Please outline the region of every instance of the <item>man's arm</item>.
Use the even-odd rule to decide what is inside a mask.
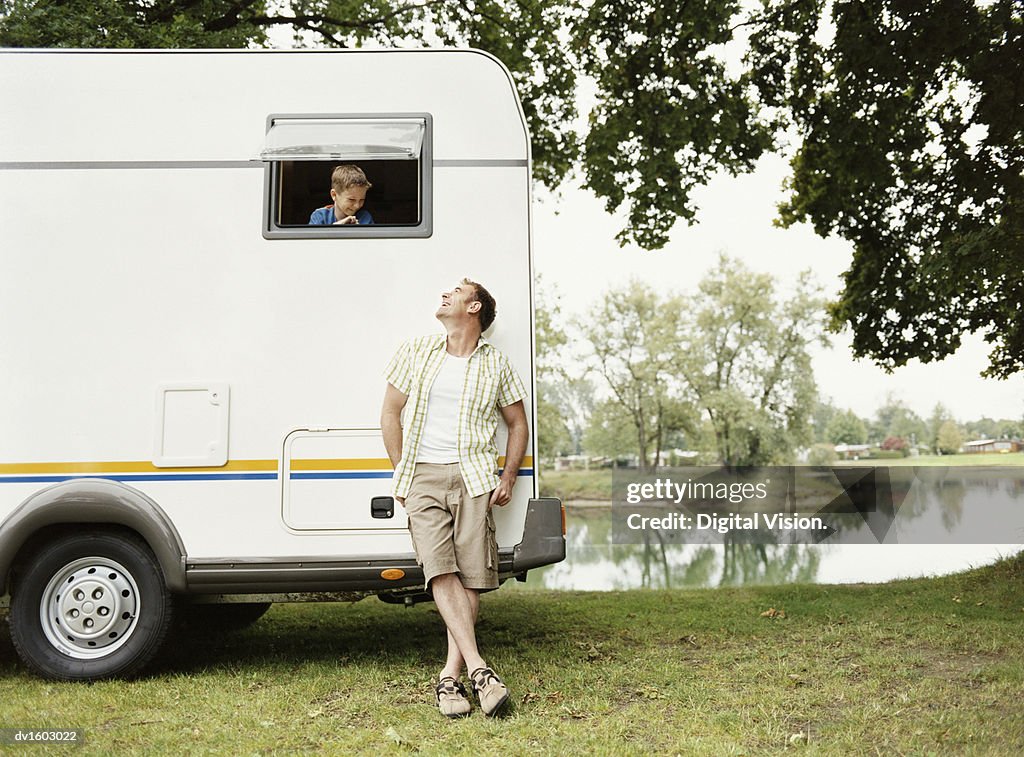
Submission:
[[[401,413],[408,399],[408,395],[404,394],[389,382],[386,389],[382,407],[380,421],[384,444],[392,465],[396,467],[401,459],[403,443],[403,431],[401,425]],[[404,499],[396,497],[400,504],[404,505]]]
[[[505,506],[511,499],[512,491],[526,450],[529,434],[524,402],[521,400],[510,405],[499,408],[508,428],[508,438],[506,450],[506,460],[498,487],[493,492],[490,499],[490,505]]]

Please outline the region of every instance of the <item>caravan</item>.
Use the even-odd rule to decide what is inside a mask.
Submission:
[[[56,678],[89,679],[134,673],[156,654],[182,598],[216,603],[208,610],[253,619],[273,601],[373,594],[412,601],[423,590],[403,511],[390,498],[391,469],[378,428],[384,366],[403,339],[440,330],[432,316],[439,293],[465,275],[485,283],[498,300],[499,316],[489,336],[525,378],[533,375],[529,142],[524,116],[508,72],[495,58],[476,51],[55,51],[0,51],[0,319],[0,585],[17,650],[32,670]],[[561,503],[538,497],[531,444],[511,503],[495,514],[501,577],[516,577],[565,557]],[[338,164],[358,164],[372,185],[365,200],[373,225],[308,225],[311,213],[330,204],[331,173]],[[526,413],[535,430],[533,386]]]

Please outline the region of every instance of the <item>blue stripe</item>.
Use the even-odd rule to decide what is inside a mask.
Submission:
[[[0,483],[56,483],[79,479],[103,479],[124,482],[190,481],[261,480],[277,480],[277,473],[188,473],[85,475],[50,475],[0,476]],[[323,480],[336,479],[385,479],[393,477],[392,471],[353,471],[349,472],[314,472],[294,473],[290,474],[291,479]],[[520,469],[519,475],[526,477],[533,476],[533,469]]]
[[[55,483],[80,479],[103,479],[124,482],[175,481],[246,480],[277,480],[277,473],[177,473],[176,474],[74,475],[12,476],[0,476],[0,483]]]
[[[392,478],[393,471],[351,471],[349,472],[314,472],[290,473],[290,479],[318,480],[339,479],[377,479]],[[521,469],[519,475],[527,477],[534,475],[532,469]]]
[[[392,477],[392,471],[352,471],[350,472],[316,472],[290,473],[290,479],[380,479]]]

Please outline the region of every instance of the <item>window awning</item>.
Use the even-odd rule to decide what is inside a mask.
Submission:
[[[267,134],[265,145],[259,156],[263,161],[364,160],[417,160],[420,156],[426,122],[421,118],[368,119],[288,118],[274,120]]]

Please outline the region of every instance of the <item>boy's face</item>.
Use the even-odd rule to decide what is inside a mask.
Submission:
[[[331,196],[335,203],[335,213],[339,220],[349,216],[354,216],[364,205],[367,192],[367,187],[363,186],[351,186],[339,192],[331,188]]]

